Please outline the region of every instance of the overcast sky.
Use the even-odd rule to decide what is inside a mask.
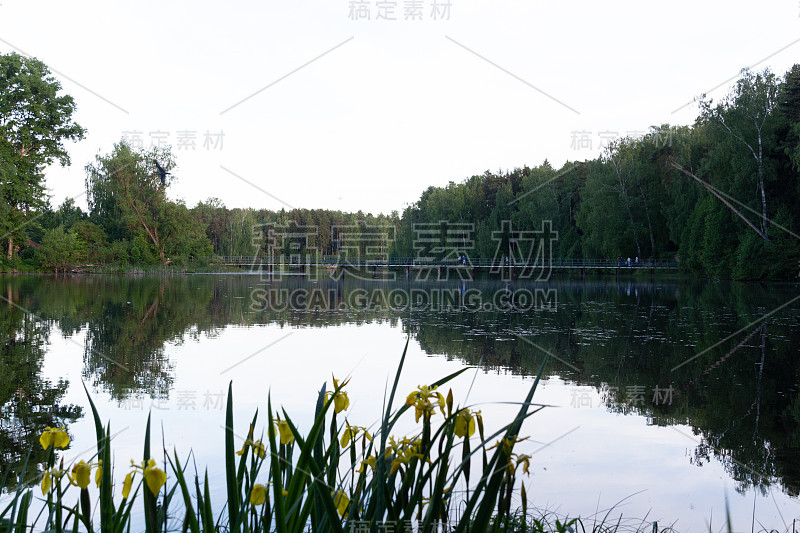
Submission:
[[[698,114],[692,98],[702,93],[722,98],[743,66],[769,67],[781,76],[800,56],[800,1],[751,2],[709,1],[615,1],[449,0],[343,0],[268,2],[147,1],[129,2],[0,0],[0,51],[24,53],[45,61],[77,103],[77,121],[88,130],[85,140],[69,145],[73,165],[48,169],[47,178],[54,207],[70,196],[84,207],[84,166],[124,137],[144,145],[171,144],[178,161],[170,197],[183,199],[191,206],[209,197],[218,197],[229,207],[305,207],[388,213],[418,199],[422,190],[491,170],[538,165],[546,158],[554,165],[595,157],[609,137],[645,131],[655,123],[690,124]]]

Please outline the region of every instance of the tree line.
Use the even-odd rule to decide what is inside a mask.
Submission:
[[[352,254],[403,257],[461,255],[484,258],[530,256],[545,239],[548,253],[557,258],[602,258],[677,259],[686,271],[711,278],[758,279],[796,279],[800,266],[800,211],[795,209],[800,196],[800,64],[782,75],[744,70],[731,90],[718,103],[705,96],[698,99],[699,115],[692,126],[659,125],[643,136],[619,138],[608,143],[599,157],[554,168],[546,159],[540,166],[479,174],[443,187],[428,187],[417,201],[398,212],[377,215],[320,209],[229,209],[214,197],[189,208],[184,202],[167,198],[176,162],[169,148],[136,149],[122,141],[86,165],[87,212],[68,200],[55,209],[50,206],[44,187],[44,168],[53,163],[70,164],[64,143],[82,139],[86,131],[72,119],[76,107],[71,97],[60,94],[61,86],[40,61],[12,54],[0,57],[0,192],[5,200],[0,208],[0,241],[4,251],[0,269],[64,271],[76,265],[185,265],[210,261],[215,256],[250,256],[289,244],[273,241],[288,233],[305,233],[302,247],[322,255]],[[169,173],[160,174],[156,161]]]
[[[699,99],[700,114],[692,126],[659,125],[640,138],[620,138],[609,143],[598,158],[581,162],[568,162],[556,169],[546,161],[537,167],[477,175],[461,182],[427,189],[416,203],[406,207],[401,218],[398,242],[402,254],[411,254],[416,224],[443,220],[474,223],[475,256],[514,255],[501,230],[503,220],[518,232],[542,232],[542,221],[550,221],[558,236],[552,243],[552,256],[563,258],[604,258],[677,259],[687,271],[714,278],[755,279],[797,279],[800,212],[796,209],[800,187],[800,65],[796,65],[781,78],[767,70],[756,73],[745,70],[729,93],[719,103],[705,97]]]

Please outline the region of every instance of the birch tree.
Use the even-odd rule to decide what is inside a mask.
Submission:
[[[771,121],[775,116],[774,111],[779,103],[779,81],[775,75],[768,70],[756,74],[745,68],[740,78],[725,98],[715,106],[712,101],[704,96],[700,101],[701,119],[715,125],[742,147],[755,164],[755,171],[751,179],[756,185],[757,204],[760,204],[760,231],[757,231],[763,240],[769,240],[768,231],[767,197],[765,186],[765,146],[768,142],[767,138],[771,133]]]

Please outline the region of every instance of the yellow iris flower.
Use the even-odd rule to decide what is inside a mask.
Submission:
[[[53,485],[53,481],[59,480],[67,471],[62,469],[56,468],[51,468],[44,472],[42,481],[41,486],[42,494],[47,495],[50,491]]]
[[[332,494],[334,498],[334,504],[336,507],[338,512],[342,518],[346,518],[347,510],[350,505],[350,501],[348,497],[343,490],[339,490],[334,494]]]
[[[264,444],[259,440],[254,441],[250,439],[247,439],[244,444],[241,450],[237,451],[236,454],[241,456],[245,451],[248,445],[253,447],[253,451],[258,457],[263,459],[265,457],[266,453]]]
[[[251,491],[250,499],[250,503],[254,506],[259,506],[264,504],[266,500],[266,492],[267,490],[265,486],[260,484],[255,484]]]
[[[86,489],[90,483],[91,465],[81,460],[72,467],[71,474],[67,474],[72,485],[80,487],[82,489]]]
[[[365,427],[357,426],[351,426],[345,419],[346,427],[341,438],[341,444],[342,448],[346,448],[351,441],[354,442],[359,433],[363,433],[364,437],[371,441],[372,437]]]
[[[342,387],[337,393],[335,389],[339,388],[339,382],[336,378],[332,376],[334,386],[334,390],[326,392],[326,404],[332,397],[334,404],[334,409],[335,413],[339,413],[348,409],[350,404],[347,392],[342,389],[349,381],[348,379],[340,386]]]
[[[457,437],[469,437],[473,435],[475,431],[475,418],[469,410],[463,408],[456,416],[454,432]]]
[[[513,448],[516,443],[523,442],[531,437],[517,438],[513,436],[505,439],[505,436],[503,439],[487,449],[490,450],[502,446],[504,452],[508,457],[512,457]]]
[[[360,474],[364,473],[366,466],[371,467],[374,471],[376,461],[376,457],[373,455],[369,455],[366,459],[362,460],[359,467],[355,471]]]
[[[511,475],[515,474],[517,468],[522,464],[523,471],[526,475],[530,475],[530,462],[531,456],[526,454],[517,454],[513,453],[513,448],[515,444],[526,440],[531,437],[517,438],[516,435],[508,438],[504,438],[488,449],[488,450],[500,447],[502,448],[508,459],[508,463],[507,467],[508,471]]]
[[[288,422],[284,420],[281,420],[279,416],[276,416],[274,423],[278,430],[279,438],[281,444],[286,445],[291,444],[294,440],[294,436]],[[274,430],[270,428],[270,436],[274,436]]]
[[[523,471],[526,475],[530,475],[529,469],[531,456],[524,454],[518,454],[516,461],[516,467],[523,466]]]
[[[142,465],[137,465],[131,460],[131,465],[134,470],[128,473],[124,481],[122,493],[123,498],[127,499],[131,489],[134,475],[137,471],[141,471],[148,488],[154,496],[157,496],[162,486],[166,484],[166,473],[157,467],[155,460],[151,459],[140,464]]]
[[[390,458],[394,456],[391,466],[390,474],[394,474],[401,465],[408,465],[413,458],[417,458],[424,459],[424,456],[420,453],[421,443],[421,439],[411,440],[407,438],[403,438],[400,442],[396,442],[394,438],[390,437],[389,444],[385,452],[385,458]]]
[[[60,428],[46,427],[44,432],[41,435],[39,440],[44,449],[47,450],[52,445],[56,448],[66,448],[70,441],[69,435],[66,431],[64,425]]]
[[[350,402],[346,391],[341,391],[334,396],[334,409],[337,414],[348,409]]]
[[[156,464],[154,460],[150,459],[144,469],[144,478],[148,487],[155,497],[158,494],[161,488],[166,482],[166,473],[155,466]]]
[[[401,454],[396,457],[395,458],[392,463],[390,471],[390,475],[395,473],[401,465],[409,466],[410,461],[414,458],[424,458],[421,454],[415,452],[411,448],[407,449],[404,449]]]
[[[280,437],[281,444],[285,445],[290,443],[294,441],[294,436],[287,421],[279,420],[278,423],[278,429]]]
[[[442,394],[435,390],[437,386],[429,386],[423,385],[418,387],[418,390],[412,392],[407,396],[406,405],[415,406],[415,421],[418,422],[421,417],[429,418],[435,410],[435,406],[431,400],[435,400],[443,416],[444,415],[446,402]]]

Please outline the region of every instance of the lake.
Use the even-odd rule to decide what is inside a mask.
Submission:
[[[37,437],[45,425],[66,425],[72,440],[65,459],[90,458],[96,445],[84,382],[105,421],[110,419],[118,481],[132,459],[140,460],[147,413],[153,416],[153,440],[186,455],[191,450],[200,469],[208,465],[216,509],[224,503],[223,436],[225,393],[233,383],[236,431],[243,441],[254,412],[266,413],[268,397],[285,408],[302,431],[309,428],[317,393],[324,382],[349,377],[349,423],[374,428],[404,347],[410,342],[398,397],[464,367],[472,367],[451,384],[456,402],[481,410],[489,431],[511,420],[544,361],[548,359],[533,402],[547,406],[526,421],[518,451],[532,455],[530,479],[525,479],[530,507],[557,514],[617,522],[630,529],[655,521],[684,532],[722,528],[727,497],[735,529],[793,531],[800,512],[800,289],[794,284],[751,284],[674,279],[656,280],[607,277],[534,283],[490,281],[392,282],[212,274],[166,276],[0,277],[0,333],[4,340],[0,356],[2,419],[0,427],[0,468],[17,472],[30,449],[35,464],[45,460]],[[397,430],[410,433],[416,428],[411,412]],[[39,483],[37,475],[10,482]]]

